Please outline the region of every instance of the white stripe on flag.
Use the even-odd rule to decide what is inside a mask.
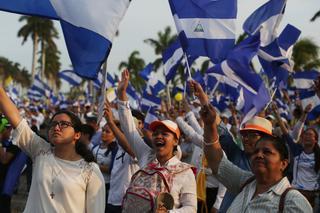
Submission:
[[[236,28],[234,19],[222,19],[200,18],[191,18],[179,19],[177,15],[174,15],[175,22],[179,24],[179,28],[177,27],[179,30],[179,34],[183,28],[187,38],[193,38],[214,39],[234,39],[235,37],[235,30]]]
[[[226,61],[224,61],[221,63],[221,67],[226,76],[227,76],[236,82],[237,82],[255,95],[257,95],[257,91],[256,91],[249,85],[240,78],[228,65]]]
[[[261,28],[256,29],[258,30],[261,29],[260,32],[261,46],[263,47],[268,45],[275,39],[277,35],[276,31],[279,24],[283,16],[282,14],[278,14],[273,16],[272,16],[261,25]],[[274,30],[269,30],[272,29]]]
[[[307,89],[311,88],[314,84],[314,79],[308,79],[298,78],[294,78],[293,80],[293,84],[294,84],[296,88],[301,89]]]
[[[121,20],[125,13],[129,5],[129,0],[97,0],[93,1],[83,0],[50,0],[51,3],[59,17],[63,20],[66,21],[75,26],[84,28],[95,32],[108,39],[111,43],[118,27],[118,24]],[[104,17],[108,17],[107,19]]]
[[[183,51],[182,48],[177,48],[179,49],[176,49],[174,53],[171,57],[164,65],[165,71],[166,76],[168,73],[171,69],[171,68],[177,64],[177,61],[179,61],[183,55]]]

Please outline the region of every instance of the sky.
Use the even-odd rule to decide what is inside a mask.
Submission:
[[[169,7],[168,0],[133,0],[126,14],[119,27],[119,36],[114,39],[112,48],[108,60],[108,71],[119,74],[118,67],[121,61],[127,61],[129,56],[134,50],[138,50],[140,54],[147,64],[156,58],[154,51],[149,45],[144,43],[143,40],[149,38],[157,38],[157,32],[164,30],[166,26],[171,26],[174,33],[176,30]],[[20,63],[24,67],[31,71],[32,51],[32,41],[29,40],[22,46],[22,39],[17,37],[17,32],[24,24],[18,21],[20,15],[0,11],[0,55],[5,57],[12,61]],[[312,16],[320,9],[320,5],[319,0],[288,0],[285,14],[278,31],[279,32],[289,23],[300,29],[302,33],[301,37],[307,37],[313,39],[320,47],[320,17],[314,22],[309,21]],[[242,25],[244,21],[254,10],[268,0],[238,0],[237,36],[242,33]],[[61,37],[57,42],[58,47],[62,54],[60,59],[62,64],[61,69],[70,69],[71,62],[68,55],[59,23],[55,23]]]

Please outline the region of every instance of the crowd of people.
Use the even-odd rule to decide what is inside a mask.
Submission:
[[[320,170],[320,148],[319,144],[320,119],[310,122],[305,119],[312,108],[312,103],[303,109],[299,103],[292,103],[291,120],[284,119],[280,114],[276,104],[271,104],[264,110],[240,126],[241,116],[231,103],[227,112],[220,112],[210,104],[208,95],[204,92],[200,84],[191,80],[188,85],[198,99],[191,102],[186,98],[180,103],[167,104],[158,111],[158,119],[144,126],[144,113],[131,108],[126,92],[130,80],[129,72],[124,70],[117,88],[117,100],[110,102],[106,100],[103,119],[99,124],[94,105],[88,104],[81,106],[77,101],[67,109],[59,109],[59,105],[45,110],[35,105],[25,106],[16,106],[7,95],[4,89],[0,87],[0,111],[2,115],[0,122],[0,212],[10,212],[10,200],[22,170],[27,164],[29,181],[29,195],[25,209],[25,213],[44,212],[126,212],[130,213],[151,212],[163,213],[169,212],[319,212]],[[317,78],[314,88],[320,98],[320,82]]]

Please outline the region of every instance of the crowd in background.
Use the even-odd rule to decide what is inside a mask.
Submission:
[[[320,211],[319,205],[320,175],[320,115],[313,121],[307,120],[307,115],[311,111],[313,102],[303,109],[299,98],[292,102],[289,98],[284,100],[288,107],[287,117],[282,117],[276,104],[272,103],[244,124],[240,124],[243,116],[235,108],[233,103],[221,113],[209,104],[208,98],[197,82],[191,81],[190,85],[198,99],[190,101],[186,98],[181,101],[163,101],[162,108],[157,111],[159,120],[147,125],[144,113],[131,108],[125,90],[129,80],[128,73],[124,72],[118,86],[117,99],[106,103],[102,121],[98,123],[97,106],[90,103],[81,104],[77,99],[66,109],[62,109],[58,106],[48,106],[25,102],[17,107],[17,112],[12,110],[3,98],[4,93],[2,89],[0,109],[3,113],[0,125],[0,188],[1,192],[0,201],[1,212],[10,212],[10,201],[21,173],[26,171],[28,179],[29,196],[26,210],[31,212],[35,209],[44,210],[48,207],[34,208],[35,199],[44,196],[44,192],[51,192],[49,197],[41,201],[41,205],[47,205],[68,212],[73,212],[77,209],[86,208],[85,212],[121,212],[145,212],[150,211],[165,212],[172,207],[172,212],[235,212],[275,211],[282,208],[296,212]],[[70,187],[65,193],[65,188],[54,188],[55,182],[65,172],[66,182],[60,187],[67,187],[68,178],[77,176],[79,171],[82,176],[84,171],[88,174],[81,187],[88,187],[97,194],[80,195],[80,189]],[[76,151],[70,151],[75,157],[65,159],[62,151],[65,147],[54,139],[59,131],[73,127],[75,131],[72,140]],[[48,161],[48,165],[52,164],[48,153],[52,153],[59,166],[67,170],[38,171],[40,163],[37,159],[40,154]],[[158,205],[152,201],[159,196],[159,192],[167,192],[171,194],[174,204],[170,207]],[[164,176],[164,180],[159,183],[155,179],[149,180],[153,171],[161,173],[156,178]],[[82,201],[74,201],[76,195],[84,198],[85,204],[78,206],[72,206]],[[285,201],[281,201],[283,192],[290,186],[297,190],[290,190],[284,197]],[[64,200],[59,203],[52,201],[62,193]],[[42,191],[35,186],[31,186],[31,178],[34,183],[46,188]],[[315,89],[319,93],[320,87],[318,78]],[[137,199],[151,193],[151,198]],[[168,149],[168,143],[166,137],[173,141]],[[60,118],[70,117],[69,121],[61,121]],[[32,145],[31,141],[37,141],[39,146]],[[105,197],[97,198],[98,194]]]

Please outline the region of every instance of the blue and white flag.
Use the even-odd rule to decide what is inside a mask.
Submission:
[[[60,20],[70,58],[76,73],[81,76],[92,79],[96,78],[102,64],[106,59],[109,54],[112,44],[113,37],[116,33],[118,26],[126,11],[130,3],[130,0],[95,0],[94,2],[90,2],[83,0],[70,0],[66,1],[62,0],[2,0],[0,3],[0,10],[29,15],[40,16],[58,20]]]
[[[78,75],[72,70],[64,70],[60,72],[59,73],[59,77],[69,83],[70,85],[75,86],[79,86],[82,81],[82,78]]]
[[[166,81],[167,82],[171,80],[175,77],[178,65],[179,65],[183,57],[183,51],[180,44],[180,42],[178,39],[174,42],[163,52],[162,57],[164,68],[165,73]]]
[[[270,0],[253,12],[246,20],[243,25],[243,29],[247,34],[252,35],[257,34],[255,33],[260,32],[261,38],[261,46],[265,46],[271,43],[277,36],[276,30],[282,18],[285,8],[286,0]]]
[[[237,45],[232,51],[228,54],[227,59],[213,67],[214,72],[218,73],[223,74],[235,82],[239,84],[240,87],[242,87],[242,96],[244,101],[242,111],[245,115],[246,113],[245,119],[249,119],[257,113],[261,111],[270,100],[270,96],[269,92],[265,86],[263,81],[259,75],[253,71],[250,65],[250,62],[257,52],[259,48],[260,44],[260,37],[259,33],[253,36],[250,36]]]
[[[154,78],[150,78],[148,82],[146,87],[146,91],[150,94],[152,94],[156,96],[157,96],[160,91],[164,89],[165,89],[165,85],[159,80],[157,78],[153,77]]]
[[[141,105],[141,109],[143,112],[147,112],[150,107],[155,107],[159,109],[160,109],[161,105],[161,98],[156,97],[155,95],[151,95],[149,94],[145,91],[142,96]]]
[[[149,125],[154,121],[155,121],[159,120],[157,114],[156,110],[158,109],[155,107],[150,107],[149,110],[148,110],[144,120],[144,128],[149,129]]]
[[[151,63],[149,63],[143,70],[139,72],[139,74],[144,80],[148,81],[151,73],[153,69],[153,64]]]
[[[129,82],[129,84],[126,90],[126,91],[130,104],[134,109],[138,109],[140,105],[140,102],[141,96]]]
[[[33,90],[37,90],[40,94],[46,97],[49,97],[52,90],[50,88],[46,83],[41,80],[39,75],[36,75],[32,86]]]
[[[103,82],[103,75],[101,71],[98,73],[98,77],[94,80],[93,79],[93,83],[94,89],[95,87],[98,91],[101,87]],[[115,80],[114,79],[109,72],[107,72],[106,77],[105,88],[107,88],[114,87],[115,83]]]
[[[320,100],[315,91],[306,91],[306,90],[304,91],[299,93],[301,102],[303,109],[309,104],[312,104],[312,108],[310,112],[307,117],[307,120],[314,120],[318,118],[320,114]]]
[[[187,55],[196,56],[208,56],[215,64],[224,60],[228,52],[233,48],[235,41],[235,21],[237,14],[237,0],[168,0],[178,33],[181,45]]]
[[[309,89],[313,87],[314,85],[314,81],[320,74],[320,72],[319,72],[315,70],[313,70],[309,71],[297,72],[292,76],[293,78],[293,87],[297,89]]]
[[[217,73],[214,72],[213,68],[209,68],[206,74],[207,76],[207,89],[210,95],[212,96],[217,88],[218,91],[222,93],[227,97],[229,97],[232,101],[236,101],[239,95],[239,84],[224,75]]]

